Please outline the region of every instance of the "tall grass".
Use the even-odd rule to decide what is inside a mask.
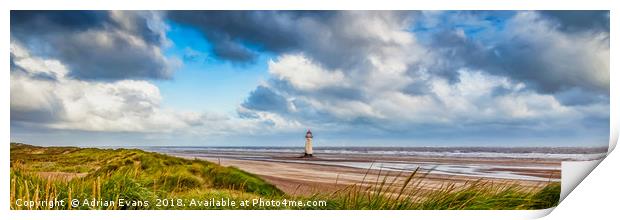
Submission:
[[[11,209],[201,209],[218,207],[181,207],[177,206],[159,207],[154,206],[157,198],[191,199],[204,200],[212,198],[238,200],[258,198],[270,199],[321,200],[327,201],[327,206],[311,207],[287,207],[297,209],[541,209],[556,206],[559,199],[560,187],[559,183],[550,183],[540,187],[524,187],[514,183],[500,185],[484,181],[474,181],[461,186],[450,184],[441,185],[437,190],[428,190],[424,181],[427,174],[417,170],[409,174],[402,173],[397,176],[382,175],[381,170],[373,182],[366,179],[367,173],[362,182],[331,193],[316,194],[311,196],[298,196],[286,195],[274,186],[266,182],[257,176],[233,167],[224,167],[203,160],[190,160],[137,150],[112,150],[59,147],[44,148],[20,144],[11,144],[11,154],[10,191]],[[105,205],[71,207],[67,202],[62,206],[16,206],[16,200],[50,201],[55,199],[69,201],[75,199],[93,201],[149,201],[150,207],[133,206]],[[60,172],[64,177],[41,175],[47,172]],[[278,209],[282,207],[225,207],[229,208],[261,208]]]
[[[560,192],[560,184],[555,182],[544,183],[537,187],[523,186],[515,182],[500,184],[482,180],[472,181],[459,186],[454,183],[446,183],[434,190],[429,190],[424,181],[428,172],[422,173],[417,170],[407,175],[402,183],[394,176],[390,181],[388,175],[378,178],[373,182],[368,181],[352,185],[328,195],[313,195],[312,199],[323,199],[328,201],[328,209],[349,209],[358,210],[369,209],[373,210],[378,209],[435,210],[486,210],[545,209],[558,205]]]
[[[19,199],[27,201],[36,199],[46,201],[50,198],[62,199],[66,201],[73,199],[103,201],[117,201],[121,199],[128,201],[147,201],[151,204],[155,204],[157,198],[189,197],[189,195],[211,194],[215,191],[237,191],[262,196],[281,197],[284,193],[274,186],[254,175],[233,167],[223,167],[203,160],[190,160],[137,150],[112,150],[68,148],[45,148],[23,145],[15,145],[11,144],[11,209],[71,209],[69,205],[54,207],[30,207],[18,206],[14,203]],[[74,175],[67,178],[50,177],[44,178],[41,174],[52,172],[64,172],[68,170],[75,171],[86,171],[79,175]],[[95,207],[77,207],[81,209],[131,209],[144,207],[97,206]],[[85,161],[82,157],[90,158]]]

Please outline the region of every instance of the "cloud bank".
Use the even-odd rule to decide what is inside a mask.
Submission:
[[[326,144],[363,144],[364,140],[387,139],[398,145],[460,145],[480,143],[522,145],[576,144],[581,145],[606,144],[609,122],[609,11],[603,11],[325,11],[253,11],[85,12],[39,12],[19,11],[11,13],[11,68],[11,121],[24,126],[43,126],[49,129],[115,132],[189,133],[197,136],[210,135],[233,138],[269,135],[276,138],[308,127],[325,135]],[[152,80],[170,80],[180,60],[163,54],[167,47],[175,47],[166,35],[170,25],[181,25],[196,30],[211,46],[208,52],[194,48],[184,48],[195,53],[210,53],[220,62],[255,66],[259,56],[268,54],[266,80],[259,83],[238,106],[233,115],[160,107],[162,96]],[[456,139],[451,142],[437,141],[448,136]]]
[[[99,11],[11,11],[11,36],[37,55],[45,57],[54,57],[69,67],[69,75],[74,78],[86,80],[158,79],[170,78],[178,61],[163,55],[162,47],[168,44],[166,36],[166,26],[158,12]]]

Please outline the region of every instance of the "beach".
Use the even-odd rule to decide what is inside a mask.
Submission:
[[[428,190],[436,190],[450,185],[457,187],[478,181],[483,181],[487,183],[509,185],[514,184],[528,188],[536,188],[552,182],[559,182],[561,178],[561,160],[585,160],[602,156],[600,152],[594,151],[580,152],[569,149],[558,153],[508,150],[508,152],[476,152],[472,150],[460,150],[456,153],[418,151],[412,154],[409,150],[381,149],[345,150],[336,148],[319,150],[312,158],[301,158],[302,153],[295,152],[294,148],[262,148],[249,150],[242,148],[163,148],[156,151],[185,158],[205,160],[225,166],[233,166],[257,175],[273,184],[288,194],[295,195],[308,195],[316,193],[330,193],[351,185],[374,185],[384,180],[395,185],[403,182],[416,170],[415,180],[419,180],[421,188]]]
[[[203,159],[226,166],[232,166],[237,167],[248,172],[256,174],[285,192],[292,195],[307,195],[317,193],[330,193],[348,186],[355,184],[372,185],[383,180],[386,176],[389,182],[395,181],[402,183],[410,175],[412,171],[399,171],[375,169],[367,169],[333,165],[323,165],[307,163],[272,161],[257,161],[222,158],[204,157]],[[518,172],[530,173],[533,175],[547,175],[550,177],[548,181],[542,181],[496,178],[481,178],[463,175],[458,175],[427,173],[428,170],[419,170],[418,177],[425,177],[421,178],[423,189],[434,190],[449,184],[454,184],[457,186],[462,186],[467,182],[473,182],[482,179],[490,181],[494,183],[517,183],[520,185],[528,187],[538,187],[550,181],[557,181],[560,175],[559,165],[557,165],[558,169],[528,169],[514,170]]]

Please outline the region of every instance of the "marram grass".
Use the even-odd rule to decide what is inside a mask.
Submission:
[[[423,190],[424,173],[416,172],[407,175],[404,181],[398,181],[394,178],[382,177],[373,182],[368,181],[350,186],[332,193],[317,194],[310,196],[297,196],[287,195],[277,188],[257,176],[233,167],[224,167],[207,161],[186,159],[132,149],[106,149],[63,147],[41,147],[12,143],[11,148],[10,197],[12,209],[142,209],[142,206],[99,205],[73,208],[67,203],[63,206],[54,206],[36,205],[31,207],[17,206],[15,201],[41,201],[83,199],[95,202],[100,201],[146,201],[151,204],[147,209],[293,209],[427,209],[431,210],[454,209],[543,209],[556,206],[559,200],[560,188],[559,183],[550,183],[540,187],[523,187],[516,184],[495,184],[484,181],[475,181],[460,187],[448,183],[433,191]],[[153,206],[158,198],[163,199],[205,200],[212,199],[250,200],[259,198],[267,200],[280,200],[284,199],[305,201],[320,200],[327,202],[325,206],[301,207],[251,207],[229,206],[223,207]]]

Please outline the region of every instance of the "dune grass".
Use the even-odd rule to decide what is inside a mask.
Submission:
[[[426,174],[417,171],[407,175],[404,182],[385,177],[352,185],[332,193],[317,194],[310,196],[296,196],[286,195],[280,190],[257,176],[233,167],[224,167],[207,161],[186,159],[132,149],[106,149],[63,147],[39,147],[22,144],[11,143],[11,209],[75,209],[69,205],[51,207],[42,205],[31,207],[17,206],[16,201],[42,200],[49,201],[54,199],[70,201],[73,199],[99,201],[148,201],[149,207],[140,206],[100,205],[92,207],[79,206],[77,209],[210,209],[214,208],[233,209],[542,209],[556,206],[559,199],[560,187],[559,183],[549,183],[538,188],[524,187],[514,184],[500,185],[482,181],[475,181],[459,187],[452,184],[447,184],[434,191],[423,190],[423,180]],[[191,207],[174,205],[177,198],[186,201],[193,199],[203,201],[211,199],[249,200],[257,199],[274,200],[325,201],[325,206],[273,207],[242,207],[238,206],[216,207]],[[154,206],[162,199],[170,200],[172,206]]]
[[[35,198],[48,200],[52,198],[64,199],[85,198],[105,201],[123,199],[127,201],[150,201],[151,205],[156,203],[156,198],[173,198],[191,195],[220,195],[224,197],[242,197],[244,193],[257,196],[281,197],[284,192],[254,175],[233,167],[225,167],[202,160],[191,160],[138,150],[116,149],[102,149],[63,147],[44,148],[20,144],[11,144],[11,209],[23,208],[15,205],[15,199],[30,200]],[[72,207],[54,207],[54,209],[68,209]],[[114,209],[123,209],[123,207],[104,207]],[[45,209],[50,207],[37,207],[37,209]]]
[[[453,183],[446,183],[436,190],[424,190],[425,186],[423,180],[428,173],[421,173],[417,170],[407,176],[403,183],[399,183],[394,179],[388,179],[387,175],[374,182],[369,182],[352,185],[328,195],[314,195],[313,199],[324,199],[328,201],[328,206],[323,208],[330,209],[371,210],[498,210],[519,210],[544,209],[557,206],[560,194],[560,184],[551,182],[539,187],[526,187],[515,183],[499,184],[481,180],[473,181],[458,187]]]

